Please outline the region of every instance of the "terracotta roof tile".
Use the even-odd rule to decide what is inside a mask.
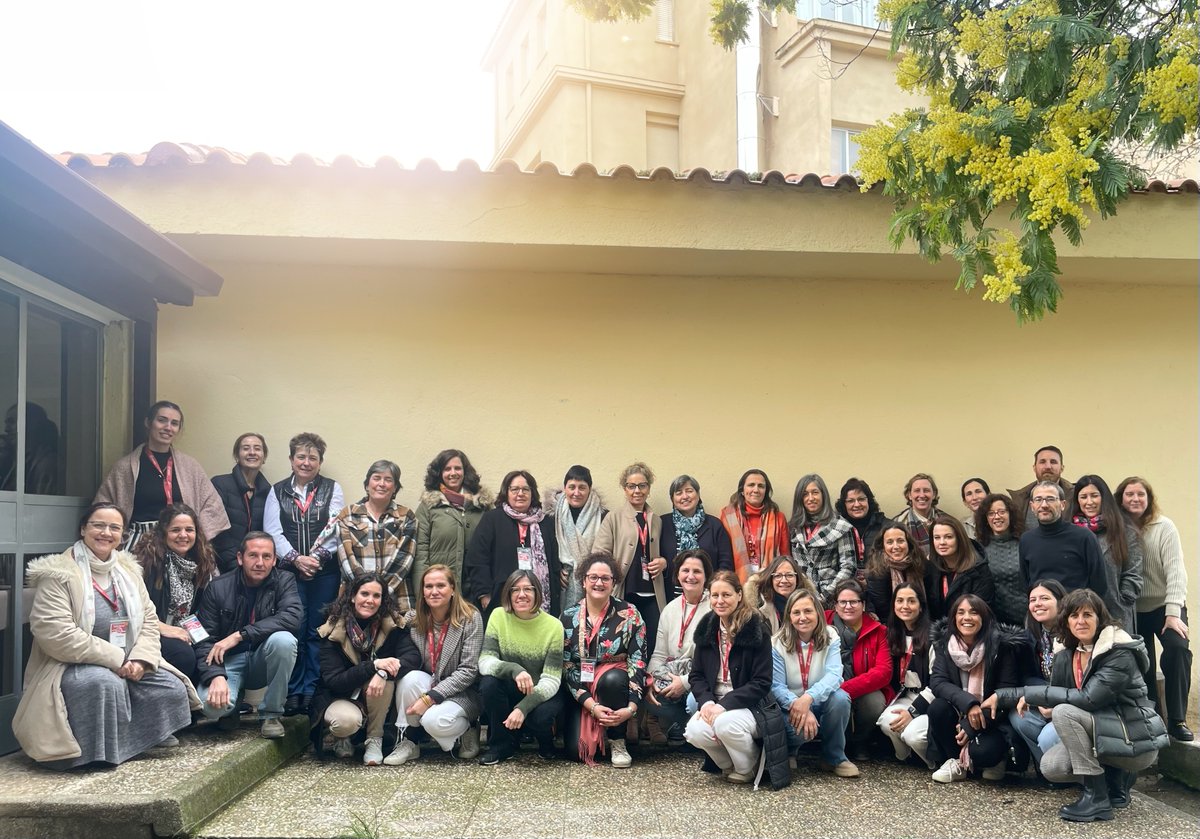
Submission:
[[[305,153],[300,153],[287,160],[260,152],[244,154],[221,147],[182,143],[160,142],[143,154],[132,154],[123,152],[98,154],[65,152],[54,157],[73,171],[94,167],[183,166],[198,165],[263,167],[267,166],[300,168],[371,169],[394,172],[407,168],[388,155],[369,164],[345,154],[339,155],[329,162]],[[488,172],[503,175],[557,176],[584,179],[603,177],[644,181],[681,181],[739,186],[752,184],[832,189],[856,192],[860,186],[852,174],[822,175],[815,173],[787,173],[771,169],[754,179],[742,170],[711,171],[701,166],[677,173],[665,167],[639,171],[627,163],[602,172],[591,163],[581,163],[568,173],[549,161],[539,162],[532,171],[524,170],[512,159],[503,159]],[[1200,194],[1200,186],[1195,179],[1151,179],[1140,193]],[[416,164],[415,171],[430,174],[451,171],[476,174],[483,171],[477,162],[469,159],[461,161],[455,169],[445,170],[434,160],[425,157]]]

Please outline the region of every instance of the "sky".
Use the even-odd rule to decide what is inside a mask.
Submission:
[[[146,152],[159,141],[219,146],[247,154],[260,150],[286,159],[302,151],[328,161],[343,153],[369,163],[386,154],[408,166],[427,156],[450,168],[466,157],[488,165],[494,148],[492,76],[481,69],[482,58],[508,0],[470,0],[454,3],[432,0],[207,0],[201,3],[175,0],[7,0],[0,7],[0,120],[50,153]]]

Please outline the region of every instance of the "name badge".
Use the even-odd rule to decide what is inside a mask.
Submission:
[[[749,574],[755,574],[760,570],[760,566],[755,562],[752,561],[748,563]]]
[[[109,642],[120,649],[124,650],[126,646],[129,620],[115,620],[110,623],[109,632]]]
[[[581,659],[580,670],[582,683],[590,683],[594,681],[595,677],[595,660],[590,658]]]
[[[518,570],[533,570],[533,556],[532,549],[528,547],[517,547]]]
[[[181,619],[180,626],[187,631],[193,644],[206,640],[209,636],[196,615],[190,614]]]
[[[651,579],[650,574],[646,560],[643,559],[642,564],[642,580],[647,581]]]

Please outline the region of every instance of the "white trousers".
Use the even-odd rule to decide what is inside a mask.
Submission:
[[[722,770],[732,769],[742,775],[753,774],[757,769],[760,751],[753,738],[758,734],[756,721],[752,712],[747,709],[722,711],[711,725],[704,721],[698,712],[692,716],[684,732],[685,739],[694,746],[705,751]]]
[[[396,702],[398,726],[402,729],[408,726],[421,727],[446,752],[451,752],[458,738],[470,728],[470,721],[462,707],[452,701],[444,701],[433,706],[419,715],[408,715],[404,712],[431,687],[432,681],[431,675],[422,671],[411,671],[399,680],[396,692]]]
[[[913,751],[932,768],[937,768],[930,765],[927,757],[928,745],[928,728],[929,720],[927,714],[922,714],[913,719],[901,732],[897,733],[890,728],[897,711],[906,710],[912,703],[917,694],[913,691],[905,691],[898,695],[884,710],[876,722],[879,728],[891,742],[898,760],[906,760]]]

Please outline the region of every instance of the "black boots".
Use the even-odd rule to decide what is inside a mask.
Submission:
[[[1060,818],[1074,822],[1090,822],[1098,820],[1109,820],[1113,818],[1112,806],[1110,802],[1106,775],[1102,774],[1081,776],[1083,790],[1079,799],[1072,804],[1063,806],[1059,812]]]
[[[1113,809],[1122,809],[1128,807],[1130,802],[1130,792],[1137,778],[1137,773],[1124,770],[1110,766],[1105,766],[1104,769],[1110,804]]]

